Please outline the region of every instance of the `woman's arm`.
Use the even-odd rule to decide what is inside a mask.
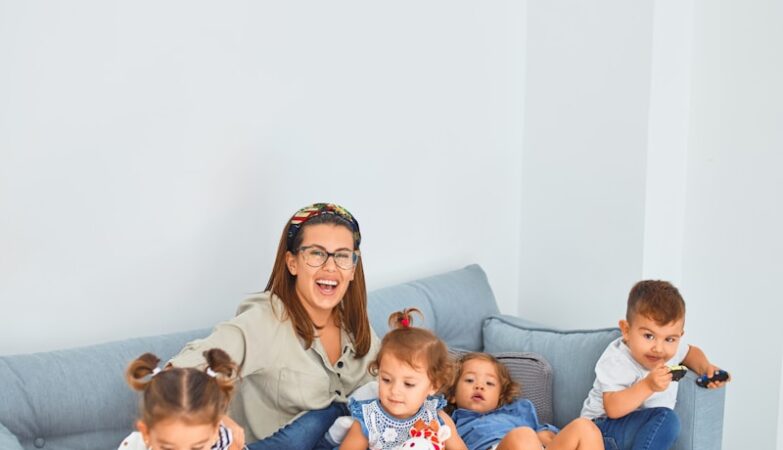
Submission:
[[[468,450],[466,445],[459,435],[457,431],[456,426],[450,416],[443,411],[439,411],[439,416],[444,422],[444,426],[450,427],[451,434],[449,438],[445,441],[444,445],[446,450]]]
[[[360,423],[357,421],[354,422],[346,435],[339,448],[341,450],[366,450],[368,447],[368,441],[362,431]]]
[[[213,348],[219,348],[226,352],[234,363],[241,369],[244,363],[245,353],[246,349],[245,338],[240,328],[230,323],[222,323],[217,326],[210,335],[202,339],[197,339],[187,343],[183,349],[175,356],[170,359],[167,365],[177,367],[193,367],[202,368],[206,366],[206,361],[203,355],[204,352]]]

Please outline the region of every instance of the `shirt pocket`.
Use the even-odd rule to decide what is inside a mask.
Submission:
[[[323,408],[327,406],[331,397],[329,377],[326,373],[319,374],[302,372],[284,368],[280,370],[279,374],[278,391],[278,404],[281,410],[291,415],[295,415],[303,411]]]

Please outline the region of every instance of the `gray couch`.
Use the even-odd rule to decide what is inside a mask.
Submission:
[[[113,450],[132,429],[137,409],[137,396],[124,384],[123,371],[128,362],[143,352],[152,351],[165,359],[175,353],[188,341],[209,334],[208,328],[187,332],[134,339],[74,349],[33,354],[0,357],[0,450],[41,449],[66,450]],[[391,312],[410,306],[421,308],[425,318],[425,326],[434,330],[452,349],[481,350],[502,354],[505,360],[527,361],[531,353],[544,356],[527,368],[551,366],[551,373],[537,377],[540,382],[551,385],[542,389],[529,383],[522,390],[535,389],[537,406],[559,427],[576,417],[594,378],[594,364],[607,344],[619,334],[617,329],[559,331],[517,318],[500,314],[485,274],[479,266],[473,264],[463,269],[428,278],[393,286],[370,293],[369,312],[372,325],[380,336],[388,330],[386,320]],[[696,386],[692,373],[681,382],[676,410],[683,424],[675,450],[714,450],[720,448],[723,418],[724,390],[706,390]]]

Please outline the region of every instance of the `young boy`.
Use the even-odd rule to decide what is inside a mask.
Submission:
[[[607,449],[629,449],[634,448],[667,449],[674,444],[680,429],[679,419],[673,410],[676,402],[678,383],[673,381],[669,366],[683,364],[697,373],[711,377],[719,369],[710,363],[704,353],[697,347],[680,342],[684,332],[685,304],[678,290],[666,281],[644,280],[637,283],[630,291],[625,320],[620,320],[621,337],[610,343],[596,364],[596,380],[583,405],[581,416],[592,419],[601,431]],[[726,382],[710,382],[708,388],[721,388]]]

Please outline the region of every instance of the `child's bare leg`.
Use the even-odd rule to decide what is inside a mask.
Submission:
[[[496,450],[542,450],[542,445],[536,433],[532,428],[526,427],[519,427],[509,431],[499,444]]]
[[[547,450],[604,450],[603,438],[599,429],[591,420],[583,418],[578,418],[566,425],[554,438],[547,448]]]

